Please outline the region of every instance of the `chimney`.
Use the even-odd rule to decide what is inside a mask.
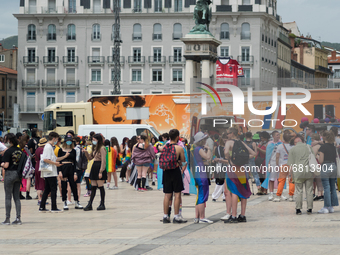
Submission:
[[[3,47],[1,43],[0,44],[0,51],[3,51]]]
[[[331,52],[331,60],[336,60],[336,51],[335,50]]]
[[[303,61],[304,51],[304,43],[300,43],[299,47],[300,49],[300,56],[299,63],[303,65]]]

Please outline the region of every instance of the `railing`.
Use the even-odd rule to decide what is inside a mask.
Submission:
[[[40,88],[40,82],[39,80],[35,81],[26,81],[22,80],[22,88]]]
[[[128,63],[131,64],[144,64],[145,62],[145,56],[128,56]]]
[[[59,63],[59,57],[57,56],[44,56],[43,59],[43,63],[46,64],[53,64],[55,65]]]
[[[78,64],[78,56],[63,56],[63,63],[66,64]]]
[[[105,63],[105,57],[103,56],[88,56],[88,63],[91,64],[101,64]]]
[[[253,6],[251,5],[238,5],[238,11],[241,12],[252,12],[253,10]]]
[[[76,34],[67,34],[67,40],[76,40]]]
[[[250,32],[244,33],[241,32],[241,40],[250,40],[251,38],[251,33]]]
[[[152,39],[155,40],[162,40],[162,34],[154,34],[153,32],[152,37]]]
[[[140,33],[133,33],[132,35],[132,39],[133,41],[136,40],[142,40],[142,34]]]
[[[31,33],[33,34],[27,34],[26,37],[27,41],[35,41],[36,39],[36,33]]]
[[[239,64],[243,65],[241,64],[246,65],[244,64],[252,65],[254,62],[254,56],[250,55],[239,55],[238,57],[237,55],[237,60],[239,63]]]
[[[47,81],[42,80],[42,87],[47,88],[59,88],[60,86],[60,81],[58,80],[45,80]]]
[[[56,33],[48,33],[47,36],[47,40],[56,40]]]
[[[325,67],[318,65],[314,68],[317,70],[325,73],[329,75],[332,75],[333,74],[331,70]]]
[[[107,61],[109,64],[113,64],[114,63],[113,58],[113,56],[108,56],[107,59]],[[120,62],[119,60],[120,64],[124,64],[125,62],[125,56],[120,56]]]
[[[288,37],[281,33],[279,35],[279,39],[280,39],[289,45],[290,45],[290,41]]]
[[[149,56],[148,59],[149,63],[152,64],[165,64],[166,62],[166,57],[164,56]]]
[[[230,39],[229,36],[229,31],[221,31],[220,33],[220,37],[221,41],[223,39]]]
[[[185,60],[186,61],[184,57],[182,56],[169,56],[169,63],[172,64],[185,64]]]
[[[172,35],[173,40],[180,40],[182,38],[183,34],[181,33],[174,33],[172,34],[173,36]]]
[[[96,34],[92,33],[91,36],[91,40],[94,41],[100,41],[101,39],[101,34],[99,33],[94,33]]]
[[[142,8],[140,7],[136,7],[138,8],[133,8],[133,12],[137,13],[142,12]]]
[[[19,105],[19,112],[22,113],[43,113],[45,108],[45,106],[41,105]]]
[[[79,84],[79,80],[65,80],[67,81],[62,80],[61,83],[62,88],[79,88],[80,86]]]
[[[38,65],[39,63],[39,57],[24,56],[23,59],[23,63],[27,65]]]
[[[217,5],[216,8],[216,12],[232,12],[232,5]]]

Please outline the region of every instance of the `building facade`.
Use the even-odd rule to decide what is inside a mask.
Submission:
[[[332,88],[340,88],[340,52],[337,51],[333,49],[334,50],[330,51],[331,53],[328,57],[328,67],[331,71],[332,69],[333,75],[330,77],[329,82],[329,87]]]
[[[18,21],[19,43],[18,58],[18,96],[20,104],[20,120],[22,128],[29,128],[36,125],[41,129],[43,109],[48,105],[55,102],[72,102],[85,101],[94,95],[107,95],[113,93],[113,55],[114,25],[113,0],[21,0],[19,14],[14,14]],[[185,72],[184,45],[180,39],[194,27],[193,13],[196,0],[121,0],[120,5],[120,33],[122,42],[120,55],[121,73],[121,94],[162,93],[184,93]],[[262,88],[270,88],[277,84],[277,47],[278,29],[282,20],[277,14],[276,0],[216,0],[212,5],[212,20],[210,24],[210,31],[222,43],[217,51],[220,57],[228,56],[238,60],[244,69],[247,85]]]
[[[277,80],[278,88],[286,87],[290,87],[291,70],[291,46],[289,38],[289,31],[282,26],[280,26],[279,30],[277,53],[277,64],[278,72],[277,70],[278,78],[278,82]]]

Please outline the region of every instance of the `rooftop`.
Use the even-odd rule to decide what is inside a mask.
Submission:
[[[4,74],[13,74],[17,75],[17,71],[6,67],[0,66],[0,72],[2,72]]]

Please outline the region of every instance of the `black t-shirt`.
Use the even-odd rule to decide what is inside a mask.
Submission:
[[[21,157],[22,153],[21,149],[15,146],[11,146],[13,147],[8,148],[5,152],[3,156],[2,161],[6,163],[7,162],[9,162],[9,167],[6,169],[4,170],[17,170],[18,165]]]
[[[74,162],[72,163],[76,164],[76,153],[75,149],[72,149],[70,152],[69,156],[61,161],[60,163],[65,162]],[[58,157],[62,157],[65,156],[66,152],[63,151],[61,147],[58,152]]]
[[[37,137],[32,137],[27,144],[28,149],[31,149],[32,147],[32,154],[35,154],[35,150],[37,149],[38,145],[40,139]]]
[[[334,145],[335,144],[328,143],[326,143],[320,146],[319,152],[322,152],[324,155],[324,162],[336,162],[336,149]]]

